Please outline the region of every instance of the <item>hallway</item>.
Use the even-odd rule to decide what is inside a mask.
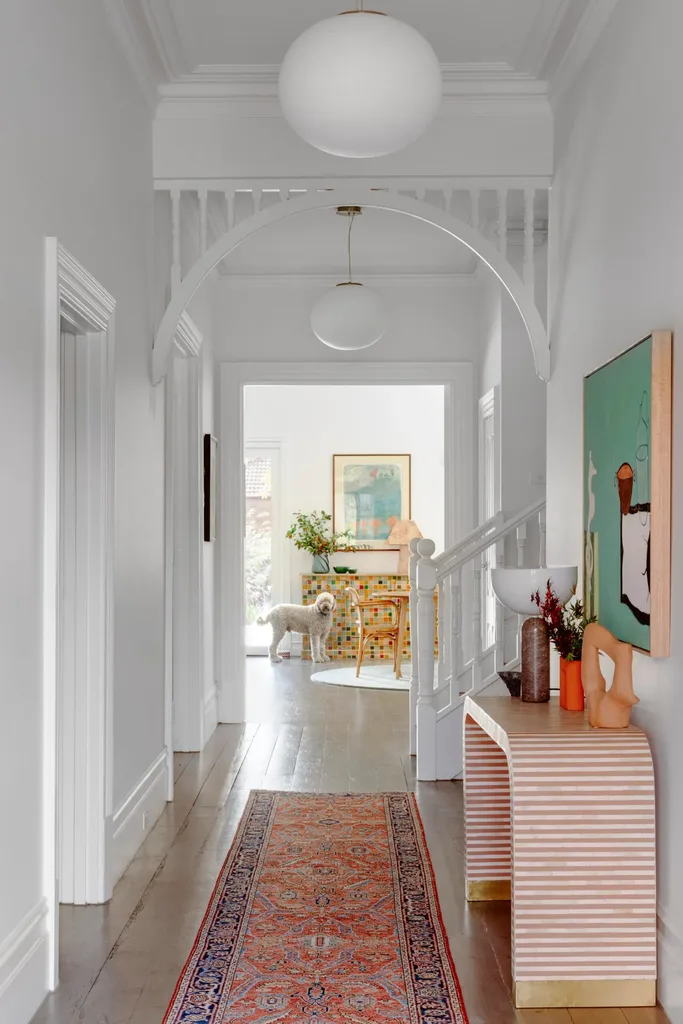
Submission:
[[[309,682],[309,668],[298,661],[286,662],[274,671],[265,659],[248,659],[248,707],[252,725],[219,727],[202,755],[177,754],[175,796],[116,889],[108,907],[62,908],[62,982],[34,1019],[33,1024],[160,1024],[195,936],[251,788],[309,791],[359,791],[416,790],[436,875],[443,916],[471,1024],[666,1024],[662,1011],[640,1010],[514,1011],[509,994],[509,912],[507,904],[469,905],[464,900],[461,783],[415,784],[412,758],[404,753],[407,694],[318,685]]]

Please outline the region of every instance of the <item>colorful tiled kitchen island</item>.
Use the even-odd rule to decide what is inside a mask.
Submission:
[[[409,591],[409,580],[407,575],[386,574],[308,574],[302,576],[302,603],[306,605],[313,604],[319,594],[329,590],[335,597],[337,604],[332,628],[327,643],[327,653],[334,659],[356,659],[358,651],[357,615],[352,608],[346,588],[351,587],[357,590],[362,600],[370,600],[373,594],[395,591]],[[365,660],[379,660],[391,662],[393,658],[393,650],[389,643],[379,644],[369,644]],[[390,621],[391,609],[378,604],[377,609],[369,610],[368,621],[382,623]],[[408,622],[402,660],[410,660],[410,628]],[[311,657],[309,637],[304,636],[301,657],[308,661]],[[435,658],[438,654],[438,633],[435,628]]]

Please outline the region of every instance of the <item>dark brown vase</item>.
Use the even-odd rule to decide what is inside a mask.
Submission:
[[[521,635],[522,641],[521,671],[522,675],[521,686],[521,701],[540,703],[550,701],[550,647],[546,623],[540,617],[531,617],[524,622]]]

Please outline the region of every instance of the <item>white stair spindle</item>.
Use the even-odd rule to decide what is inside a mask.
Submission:
[[[517,564],[519,568],[523,568],[525,565],[525,551],[527,536],[527,525],[526,522],[518,525],[516,532],[517,554]]]
[[[507,197],[508,193],[507,189],[498,189],[497,194],[498,222],[498,241],[500,253],[507,258],[507,228],[508,224],[507,207]]]
[[[208,225],[208,214],[207,210],[208,198],[208,193],[206,188],[202,188],[198,190],[199,210],[199,247],[201,255],[205,253],[207,249]]]
[[[481,554],[475,561],[473,573],[473,684],[477,685],[481,680],[482,644],[482,576],[485,554]]]
[[[417,550],[418,539],[412,539],[409,545],[410,554],[409,565],[410,598],[409,603],[410,638],[411,642],[411,677],[410,681],[409,738],[410,754],[414,756],[417,751],[417,726],[416,713],[419,683],[418,664],[418,623],[417,590],[417,566],[420,556]]]
[[[441,580],[438,584],[438,635],[438,686],[445,685],[449,677],[449,657],[450,645],[446,642],[448,601],[448,593],[445,580]]]
[[[432,560],[435,549],[434,541],[426,539],[420,539],[417,546],[420,557],[417,567],[418,619],[418,656],[419,687],[417,705],[417,778],[421,781],[435,781],[437,757],[436,744],[437,716],[434,697],[434,649],[436,569]]]
[[[503,669],[505,663],[504,650],[504,608],[500,601],[495,596],[495,639],[494,662],[494,671],[498,672]],[[496,567],[500,569],[504,567],[504,541],[500,540],[496,546]]]
[[[451,214],[452,212],[454,189],[453,187],[447,187],[443,189],[444,201],[444,209],[446,213]]]
[[[535,283],[534,227],[534,209],[535,189],[526,189],[524,195],[524,264],[523,279],[532,296],[534,295]]]
[[[180,285],[182,278],[180,242],[180,209],[181,193],[179,189],[173,189],[171,192],[172,214],[172,259],[171,282],[172,295],[176,292]]]
[[[226,209],[226,215],[227,229],[230,230],[235,226],[235,195],[234,190],[225,191]]]
[[[539,513],[539,563],[540,567],[546,567],[546,524],[545,507]]]
[[[252,192],[253,214],[256,215],[260,212],[262,203],[262,190],[258,189],[253,189]]]
[[[461,637],[462,598],[461,591],[462,574],[460,568],[451,575],[451,654],[450,658],[451,664],[451,676],[450,699],[452,701],[459,695],[459,678],[462,664]]]

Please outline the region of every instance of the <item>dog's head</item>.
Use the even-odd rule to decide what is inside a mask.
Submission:
[[[335,608],[336,604],[336,599],[330,592],[325,592],[318,595],[315,604],[316,610],[322,615],[331,615]]]

